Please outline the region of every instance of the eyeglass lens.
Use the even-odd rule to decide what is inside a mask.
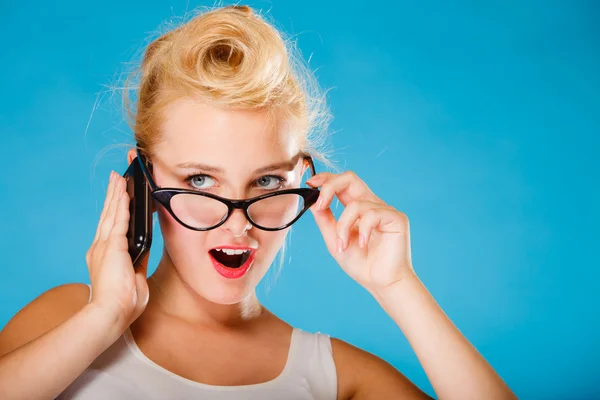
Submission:
[[[191,194],[181,193],[171,197],[171,207],[175,215],[186,225],[199,229],[204,229],[212,227],[218,224],[227,215],[228,207],[223,203],[213,198]],[[251,204],[248,208],[248,214],[250,218],[256,225],[274,229],[284,226],[293,221],[304,208],[304,200],[302,196],[297,194],[282,194],[262,199]]]

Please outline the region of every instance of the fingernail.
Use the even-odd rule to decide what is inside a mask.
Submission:
[[[360,234],[359,237],[359,247],[362,248],[364,247],[365,243],[365,236],[362,234]]]
[[[114,178],[114,171],[111,170],[110,175],[109,182],[112,182]]]
[[[343,243],[344,245],[342,238],[337,238],[337,252],[340,253],[343,251]]]
[[[322,209],[323,201],[323,199],[321,198],[319,198],[317,204],[317,209],[320,210]]]
[[[316,175],[307,180],[306,183],[311,185],[312,186],[317,186],[317,183],[320,182],[322,176]]]

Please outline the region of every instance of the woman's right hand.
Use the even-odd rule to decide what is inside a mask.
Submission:
[[[100,307],[116,319],[123,331],[142,314],[147,304],[149,297],[149,290],[146,277],[149,251],[140,262],[135,270],[128,249],[127,233],[129,222],[129,197],[126,190],[126,179],[113,171],[111,172],[107,193],[96,234],[93,243],[85,255],[92,286],[92,296],[91,303]]]

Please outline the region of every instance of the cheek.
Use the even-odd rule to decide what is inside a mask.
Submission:
[[[176,235],[180,229],[186,229],[178,223],[164,208],[160,207],[157,210],[158,218],[160,223],[161,229],[163,236]]]
[[[259,243],[260,261],[265,267],[268,268],[277,254],[277,253],[285,241],[289,228],[287,230],[271,232],[265,231],[255,230],[254,234]]]
[[[171,257],[182,261],[181,258],[185,258],[185,261],[191,261],[198,260],[203,250],[203,242],[205,241],[206,233],[193,231],[184,227],[180,224],[164,209],[160,208],[157,212],[161,230],[165,246]]]

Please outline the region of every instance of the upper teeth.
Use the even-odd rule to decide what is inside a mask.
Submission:
[[[222,249],[218,248],[215,250],[220,251],[221,251],[229,255],[240,255],[246,252],[248,252],[251,250],[242,250],[226,249]]]

